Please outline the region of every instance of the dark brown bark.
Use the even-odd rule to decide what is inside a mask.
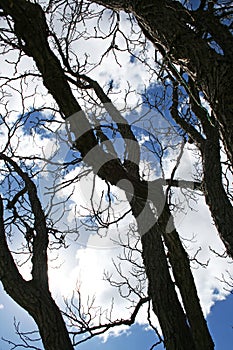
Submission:
[[[156,188],[150,187],[153,192],[148,196],[146,191],[144,195],[145,201],[142,200],[143,197],[141,188],[135,184],[135,193],[136,197],[131,202],[133,213],[137,220],[139,232],[142,236],[143,254],[143,258],[149,281],[149,294],[152,300],[155,312],[159,320],[166,340],[168,340],[167,349],[172,349],[173,343],[168,342],[172,334],[174,344],[180,344],[179,335],[173,335],[174,328],[169,328],[169,324],[163,319],[164,315],[170,315],[169,318],[176,317],[182,321],[182,314],[183,310],[175,307],[174,310],[169,310],[169,305],[168,298],[173,298],[172,304],[176,305],[175,299],[177,296],[174,287],[171,282],[171,278],[167,275],[168,271],[167,261],[163,260],[165,255],[161,237],[163,237],[166,246],[168,250],[168,259],[171,265],[172,270],[176,286],[178,287],[182,298],[186,315],[186,322],[190,328],[182,331],[187,335],[187,339],[193,339],[195,349],[204,350],[210,350],[214,349],[214,344],[205,321],[198,296],[193,276],[190,269],[190,265],[188,256],[181,242],[174,225],[173,219],[162,188],[163,181],[156,182]],[[154,222],[154,215],[146,202],[148,197],[160,213],[158,221],[147,231],[147,223]],[[163,283],[170,289],[170,295],[166,300],[166,293],[163,294],[164,288],[162,287]],[[164,273],[159,275],[155,268],[164,270]],[[143,207],[144,215],[140,215]],[[155,259],[159,259],[160,264]],[[185,339],[183,345],[185,348]],[[182,327],[180,324],[177,328]]]
[[[179,288],[186,313],[193,337],[196,348],[200,350],[214,349],[214,344],[208,329],[207,324],[204,318],[197,292],[193,276],[190,269],[190,264],[188,256],[180,240],[178,233],[175,228],[172,216],[168,205],[165,203],[164,209],[159,218],[159,222],[163,235],[165,243],[168,249],[168,258],[171,264],[174,277],[178,288]]]
[[[220,149],[218,133],[216,129],[212,127],[210,127],[209,135],[206,141],[202,150],[201,149],[203,160],[203,175],[204,191],[206,202],[210,209],[211,214],[222,241],[226,249],[227,254],[233,258],[233,208],[228,198],[222,183],[222,170],[220,160]]]
[[[233,59],[232,55],[233,39],[231,34],[228,28],[220,23],[220,20],[215,17],[212,10],[189,11],[177,1],[165,0],[155,0],[152,2],[148,0],[140,1],[129,0],[124,2],[120,0],[98,0],[93,2],[95,2],[116,10],[122,10],[133,13],[147,38],[156,46],[159,44],[165,50],[168,61],[175,63],[181,64],[183,69],[195,80],[196,87],[204,93],[214,112],[214,116],[218,125],[220,134],[230,161],[233,165],[233,120],[232,116],[233,104],[233,86],[232,82],[233,78]],[[201,35],[202,32],[211,34],[214,40],[219,46],[223,50],[223,54],[215,51]]]
[[[227,254],[233,259],[233,208],[225,190],[223,185],[220,149],[219,134],[218,129],[214,126],[211,123],[206,117],[206,113],[200,104],[200,100],[194,85],[191,82],[190,86],[193,98],[190,99],[193,112],[197,115],[201,122],[205,136],[200,134],[192,125],[188,123],[182,118],[180,116],[178,112],[178,96],[176,83],[174,84],[173,95],[173,103],[171,107],[171,114],[174,120],[185,130],[195,143],[202,155],[203,175],[202,190],[205,196],[206,202],[210,210],[213,219],[221,239],[226,249]]]
[[[206,138],[201,141],[198,145],[202,156],[203,172],[203,188],[206,202],[209,207],[212,217],[221,239],[226,249],[227,254],[233,258],[233,208],[225,190],[223,185],[222,172],[220,148],[219,133],[218,129],[213,125],[210,122],[206,117],[204,110],[200,107],[200,103],[198,104],[191,98],[192,109],[201,121]],[[192,95],[195,96],[195,100],[200,102],[197,92],[191,81],[190,86],[192,90]]]
[[[142,246],[142,254],[148,280],[148,293],[152,300],[153,309],[159,321],[163,333],[165,348],[171,350],[191,350],[198,349],[195,346],[190,328],[186,317],[177,296],[175,288],[175,284],[172,280],[170,274],[162,240],[162,234],[160,226],[157,221],[141,238]],[[153,222],[154,216],[148,204],[137,199],[131,203],[133,214],[137,219],[139,233],[145,233],[145,222]],[[146,211],[142,219],[140,219],[140,214],[142,207],[146,206]],[[209,350],[213,348],[205,348]]]
[[[34,319],[38,326],[39,331],[45,348],[47,350],[63,349],[72,350],[74,349],[63,319],[60,310],[54,301],[49,291],[48,290],[44,291],[39,286],[37,289],[37,299],[33,298],[36,306],[30,313]]]

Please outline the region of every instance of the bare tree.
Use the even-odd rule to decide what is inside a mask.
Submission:
[[[13,217],[9,217],[9,227],[18,220],[18,225],[22,225],[24,230],[25,240],[31,245],[32,257],[32,279],[29,281],[24,280],[17,267],[8,246],[4,222],[4,207],[3,202],[7,198],[1,198],[0,207],[0,213],[1,217],[0,224],[0,236],[1,242],[0,255],[1,257],[0,262],[1,266],[0,271],[1,280],[7,293],[34,318],[38,326],[44,345],[46,349],[54,349],[59,347],[63,347],[69,349],[73,348],[60,311],[50,294],[48,283],[47,249],[48,247],[48,230],[44,213],[37,195],[36,186],[27,174],[9,157],[1,153],[0,158],[6,163],[8,167],[20,177],[19,181],[24,182],[24,187],[17,192],[10,203],[8,201],[8,207],[12,207],[13,211]],[[26,216],[26,212],[21,219],[22,213],[18,213],[16,204],[18,199],[26,201],[22,198],[27,191],[29,204],[31,208],[30,218]]]
[[[2,0],[0,4],[7,28],[2,30],[1,39],[6,49],[13,48],[33,59],[37,68],[36,72],[55,101],[63,119],[69,124],[70,132],[74,137],[72,147],[76,149],[83,161],[91,168],[94,173],[111,185],[116,185],[126,193],[132,213],[137,223],[142,245],[142,255],[148,282],[148,295],[152,302],[153,310],[158,318],[162,329],[166,349],[213,349],[214,345],[208,330],[201,308],[190,266],[189,259],[174,224],[168,198],[169,191],[172,185],[189,186],[187,182],[177,182],[174,178],[175,170],[170,179],[159,178],[153,181],[147,181],[142,178],[139,166],[141,154],[138,140],[131,127],[98,83],[85,73],[85,67],[80,67],[78,55],[75,56],[77,63],[75,69],[71,64],[69,58],[69,47],[73,39],[69,34],[74,30],[78,20],[82,21],[86,11],[81,11],[76,2],[72,3],[70,25],[66,23],[68,27],[68,34],[63,41],[56,34],[46,21],[45,13],[39,4],[22,0],[12,3]],[[132,3],[100,1],[99,3],[115,10],[124,10],[134,14],[145,34],[157,47],[170,74],[169,78],[173,85],[173,95],[170,109],[172,117],[183,130],[179,134],[184,140],[188,134],[202,153],[204,178],[203,183],[197,182],[198,189],[203,189],[217,227],[225,244],[228,253],[232,256],[232,238],[229,230],[232,213],[232,208],[222,183],[221,174],[219,137],[220,133],[230,160],[231,160],[232,131],[228,107],[230,103],[224,89],[230,91],[229,78],[231,65],[225,56],[221,55],[210,47],[206,39],[196,32],[196,21],[201,23],[199,14],[207,11],[203,3],[198,11],[189,11],[177,2],[170,1],[150,4],[136,2]],[[2,254],[7,254],[14,275],[5,275],[5,263],[2,259],[1,280],[8,293],[33,316],[37,323],[46,349],[61,348],[73,348],[59,311],[51,298],[49,300],[51,311],[45,315],[54,324],[54,316],[60,320],[55,323],[63,329],[61,339],[57,337],[57,333],[41,315],[40,307],[33,308],[28,297],[21,295],[21,300],[16,289],[15,294],[11,291],[12,276],[19,279],[18,271],[13,261],[6,243],[2,204],[2,225],[1,230],[3,239]],[[12,167],[24,181],[34,218],[36,234],[33,238],[32,253],[32,280],[26,283],[37,287],[42,284],[42,290],[49,299],[50,295],[48,287],[46,253],[48,242],[45,219],[32,182],[10,157],[1,152],[1,158]],[[94,105],[102,105],[112,121],[103,124],[88,117],[75,94],[76,88],[83,93],[87,92],[85,96],[94,99]],[[179,109],[177,83],[184,87],[193,111],[198,121],[195,125],[191,118],[192,114],[180,116]],[[119,155],[108,133],[110,129],[123,140],[125,150],[123,160]],[[219,132],[202,105],[199,96],[202,90],[213,111],[215,120],[219,125]],[[219,205],[216,200],[216,190],[210,186],[216,182],[225,208],[219,212]],[[54,1],[49,6],[55,6],[52,13],[56,13],[56,6],[71,6],[68,2]],[[177,62],[188,74],[190,81],[186,83],[183,73],[174,66]],[[209,61],[218,62],[223,61],[219,70],[210,66]],[[216,177],[212,177],[210,164],[214,164]],[[175,288],[176,283],[182,298],[182,306]],[[191,46],[194,36],[197,43],[195,50]],[[21,195],[23,188],[12,201],[16,202]],[[109,50],[114,50],[116,46],[113,39]],[[223,89],[216,91],[216,80]],[[52,332],[53,337],[47,337],[47,332]],[[168,185],[167,192],[164,193],[163,187]],[[52,44],[58,54],[53,53]],[[22,289],[26,282],[21,280]],[[175,35],[170,34],[177,27]],[[116,30],[109,34],[114,37]],[[75,18],[77,9],[79,16]],[[202,54],[203,62],[199,62]],[[27,230],[27,225],[21,220]],[[183,22],[179,19],[182,14]],[[226,45],[224,39],[222,45]],[[172,274],[169,268],[171,264]]]

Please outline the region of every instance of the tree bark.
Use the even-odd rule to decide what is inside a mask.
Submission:
[[[220,159],[220,146],[219,141],[218,132],[215,128],[210,126],[208,136],[201,150],[203,161],[203,183],[205,198],[206,202],[209,207],[212,217],[221,239],[226,249],[227,254],[233,259],[233,208],[229,199],[228,198],[222,182],[222,171]]]
[[[168,258],[170,262],[177,287],[178,287],[180,292],[186,313],[186,314],[191,330],[196,348],[200,350],[214,349],[214,344],[210,334],[202,311],[193,276],[191,272],[189,259],[180,239],[175,227],[173,218],[170,211],[168,204],[166,203],[163,211],[159,218],[159,222],[165,243],[168,249]]]
[[[227,254],[233,259],[233,208],[223,185],[221,160],[219,134],[219,132],[215,125],[211,125],[210,121],[206,118],[204,110],[200,107],[200,103],[198,104],[191,97],[191,104],[193,112],[196,114],[201,121],[204,133],[206,137],[199,143],[197,145],[200,150],[202,156],[203,174],[203,189],[206,202],[209,207],[212,217],[221,239],[226,249]],[[191,87],[193,96],[195,96],[195,100],[200,102],[198,94],[191,81]]]
[[[157,183],[157,188],[150,199],[159,212],[158,221],[148,230],[146,230],[148,222],[154,222],[154,214],[146,201],[148,197],[146,190],[144,194],[145,201],[142,200],[143,196],[139,186],[135,182],[134,189],[135,197],[130,202],[133,213],[137,221],[139,233],[142,235],[143,259],[149,282],[149,295],[152,299],[154,310],[159,320],[164,336],[167,349],[172,349],[175,343],[178,349],[186,348],[185,338],[181,342],[180,334],[176,334],[179,329],[183,329],[181,334],[186,335],[189,340],[192,338],[193,345],[187,342],[187,346],[200,350],[214,350],[214,344],[208,329],[200,304],[193,276],[191,272],[189,260],[188,256],[181,242],[178,234],[175,228],[173,218],[166,200],[161,184]],[[177,302],[178,298],[175,289],[175,284],[178,288],[181,295],[186,315],[183,320],[183,311],[179,303],[179,308]],[[174,277],[174,285],[171,279],[167,263],[167,257],[171,265],[172,273]],[[175,321],[177,316],[178,328],[174,333],[174,324],[166,321],[171,320]],[[162,236],[168,252],[166,257],[162,240]],[[170,301],[172,305],[176,305],[173,310],[168,310]],[[167,296],[168,291],[163,290],[169,289],[169,296]],[[143,209],[144,216],[140,215]],[[168,319],[162,319],[166,315]],[[139,189],[140,195],[137,194]],[[159,273],[158,270],[164,271]],[[188,329],[185,327],[189,325]]]
[[[132,211],[137,220],[139,234],[143,233],[141,238],[142,246],[142,255],[148,280],[148,293],[152,300],[153,309],[159,321],[163,333],[165,349],[170,350],[192,350],[196,349],[190,328],[186,316],[178,299],[175,287],[175,283],[172,281],[168,266],[161,235],[161,228],[157,221],[145,234],[145,222],[153,222],[154,216],[148,204],[136,198],[131,204]],[[142,207],[146,206],[146,212],[142,219],[140,219],[140,214]]]
[[[190,99],[192,109],[196,116],[200,119],[204,134],[199,133],[193,126],[185,121],[185,119],[181,118],[178,112],[178,99],[177,86],[174,84],[173,91],[173,102],[170,109],[172,117],[181,128],[187,132],[187,133],[194,142],[201,153],[202,158],[203,174],[202,190],[204,194],[206,202],[208,206],[220,237],[226,249],[227,254],[232,258],[233,258],[233,208],[231,203],[223,186],[221,160],[219,136],[218,130],[206,117],[205,109],[201,108],[200,101],[197,91],[191,83],[192,97]]]

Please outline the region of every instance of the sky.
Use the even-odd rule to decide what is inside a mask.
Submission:
[[[153,331],[146,330],[146,327],[141,325],[135,324],[117,336],[111,336],[105,343],[102,339],[94,338],[79,346],[79,350],[87,350],[93,347],[98,350],[117,350],[120,348],[123,350],[127,350],[132,348],[135,350],[150,350],[153,344],[158,341]],[[233,336],[233,322],[232,318],[233,302],[233,296],[231,293],[225,300],[216,302],[207,318],[207,322],[217,350],[232,350]],[[26,312],[9,299],[1,288],[0,291],[0,337],[16,341],[20,340],[15,335],[13,324],[14,324],[14,316],[17,321],[21,321],[22,330],[29,330],[34,329],[34,325],[29,316],[24,313]],[[8,344],[1,340],[0,341],[0,350],[9,350],[10,348]],[[155,349],[162,350],[163,346],[159,345]],[[4,308],[1,307],[4,303]]]
[[[233,302],[233,295],[224,289],[225,285],[221,282],[222,274],[227,275],[227,271],[233,274],[233,267],[229,260],[218,257],[211,251],[209,247],[221,254],[224,250],[221,242],[213,225],[209,212],[202,198],[198,195],[198,205],[194,200],[190,200],[192,211],[188,208],[187,203],[183,202],[184,210],[176,215],[176,225],[185,243],[190,256],[194,256],[201,245],[202,249],[198,255],[199,262],[205,263],[209,260],[208,267],[201,267],[196,262],[192,263],[193,272],[202,306],[211,332],[215,342],[217,350],[232,350],[233,334],[233,322],[232,318]],[[104,230],[100,230],[101,237],[92,232],[80,229],[79,243],[72,243],[68,249],[61,252],[60,262],[62,262],[61,268],[57,269],[57,261],[50,263],[50,282],[53,296],[61,304],[61,296],[69,297],[75,287],[77,281],[81,283],[81,290],[84,296],[88,294],[95,295],[97,305],[101,305],[105,308],[109,308],[113,296],[115,300],[113,314],[115,318],[129,317],[128,303],[119,296],[116,289],[111,288],[103,278],[103,272],[107,269],[117,279],[112,263],[122,251],[113,245],[109,237],[117,238],[120,231],[124,235],[120,237],[126,239],[125,233],[132,218],[128,215],[119,225],[118,230],[113,227],[106,238]],[[124,51],[125,45],[124,40],[120,35],[117,39],[117,44],[122,50],[118,55],[118,64],[113,64],[113,54],[106,55],[101,66],[97,66],[91,73],[93,78],[98,80],[102,87],[113,81],[113,100],[117,107],[121,108],[124,104],[124,96],[130,82],[137,92],[143,92],[145,86],[150,89],[150,95],[160,87],[152,85],[152,72],[145,66]],[[123,327],[102,338],[96,338],[80,345],[80,349],[89,349],[93,346],[97,349],[114,350],[120,348],[124,350],[131,348],[135,350],[149,350],[157,340],[154,331],[148,330],[145,322],[146,312],[144,308],[137,318],[137,323],[128,329]],[[72,157],[66,143],[61,141],[58,147],[55,141],[58,133],[56,124],[53,137],[48,138],[45,132],[40,133],[32,127],[34,118],[41,118],[41,114],[36,113],[17,131],[17,135],[12,138],[12,144],[16,145],[19,137],[21,141],[17,149],[17,154],[24,154],[27,148],[27,154],[49,155],[59,149],[57,157],[66,160]],[[81,218],[85,219],[90,206],[90,195],[94,180],[96,184],[94,199],[98,204],[105,184],[90,173],[76,184],[71,200],[67,203],[70,212],[65,213],[64,219],[72,225],[77,209]],[[0,287],[0,336],[13,340],[18,341],[14,333],[14,316],[24,331],[36,328],[29,316],[6,295]],[[44,104],[52,104],[52,100],[42,85],[38,84],[36,91],[34,82],[22,86],[27,97],[24,108],[39,107]],[[104,47],[108,48],[109,42],[95,39],[84,40],[80,39],[78,45],[79,56],[84,58],[88,49],[90,62],[100,60]],[[177,174],[179,178],[191,179],[194,172],[193,165],[195,157],[192,152],[192,144],[185,152]],[[13,110],[8,119],[9,125],[13,125],[21,111],[21,97],[14,85],[7,90],[11,97],[8,104],[8,110]],[[123,193],[113,188],[114,205],[116,216],[126,211],[128,207]],[[17,57],[15,52],[8,52],[8,60],[1,58],[0,73],[6,76],[14,75],[13,66],[6,63]],[[50,173],[38,180],[39,194],[45,204],[49,199],[46,189],[51,181]],[[128,94],[128,103],[135,112],[127,115],[128,120],[133,121],[144,111],[141,107],[134,109],[138,96],[132,92]],[[145,157],[141,168],[148,171],[151,180],[161,175],[161,169],[151,170],[152,161],[150,156]],[[149,45],[145,48],[139,47],[134,48],[135,54],[145,55],[149,64],[153,65],[152,58],[154,54],[153,48]],[[84,167],[70,169],[69,173],[59,173],[60,177],[64,180],[69,180],[77,174],[88,170]],[[163,165],[166,173],[170,174],[174,163],[170,159],[176,155],[170,151],[169,156],[165,157]],[[19,72],[33,67],[32,61],[23,58],[18,65]],[[145,156],[149,142],[148,134],[142,132],[140,144]],[[125,33],[130,34],[130,25],[122,14],[122,27]],[[7,129],[1,126],[1,140],[2,146],[7,141]],[[65,198],[71,189],[65,189],[55,198],[55,202]],[[101,30],[107,30],[109,25],[107,15],[101,22]],[[0,350],[8,350],[11,346],[0,340]],[[88,24],[88,32],[94,34],[93,18]],[[164,127],[164,120],[156,115],[157,126]],[[29,276],[29,268],[21,270],[25,277]],[[142,123],[138,122],[138,133],[143,131]],[[1,104],[0,111],[3,116],[6,111]],[[181,193],[176,192],[177,198],[184,200]],[[124,266],[125,272],[129,273],[130,267]],[[153,169],[157,166],[157,159],[154,160]],[[121,147],[120,142],[117,146],[120,153]],[[42,117],[49,116],[48,110]],[[60,23],[56,23],[57,31]],[[150,114],[146,120],[150,122]],[[59,135],[65,130],[61,128]],[[51,129],[54,125],[47,124]],[[77,49],[75,42],[73,49]],[[106,204],[105,197],[102,204]],[[161,345],[156,349],[163,349]],[[33,91],[33,100],[31,96]]]

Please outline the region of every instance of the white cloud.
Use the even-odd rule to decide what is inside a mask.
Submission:
[[[212,251],[216,251],[220,255],[224,253],[225,249],[222,242],[219,237],[211,218],[210,213],[204,201],[203,197],[200,197],[197,204],[192,203],[192,210],[188,210],[186,215],[181,213],[177,215],[176,219],[178,231],[184,240],[184,243],[191,258],[194,256],[201,246],[201,251],[197,254],[196,258],[199,262],[204,264],[208,263],[208,267],[202,267],[196,263],[191,263],[193,273],[196,283],[198,292],[203,310],[206,316],[215,302],[215,301],[224,299],[229,293],[225,289],[226,286],[220,281],[222,278],[222,274],[226,274],[226,270],[233,274],[233,267],[229,258],[221,258]]]

